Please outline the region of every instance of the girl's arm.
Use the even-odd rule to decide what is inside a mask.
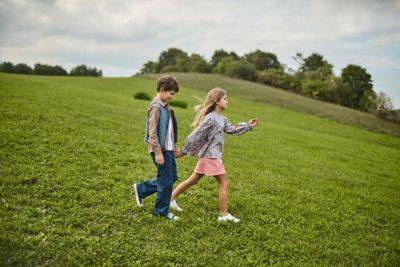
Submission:
[[[227,118],[225,118],[224,121],[225,121],[224,132],[235,135],[240,135],[250,130],[251,130],[251,128],[250,123],[246,122],[242,122],[237,124],[238,125],[233,125],[229,122]]]
[[[183,154],[187,154],[195,148],[202,144],[207,137],[210,131],[212,131],[214,124],[215,126],[215,121],[213,118],[209,117],[204,119],[202,123],[196,128],[191,133],[186,140],[182,149],[181,150]]]

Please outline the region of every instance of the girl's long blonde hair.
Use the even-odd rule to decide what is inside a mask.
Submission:
[[[192,124],[192,126],[197,127],[203,120],[206,115],[215,110],[216,106],[216,103],[226,95],[226,91],[220,87],[216,87],[216,88],[211,89],[208,93],[203,104],[195,106],[194,109],[196,113],[196,117]]]

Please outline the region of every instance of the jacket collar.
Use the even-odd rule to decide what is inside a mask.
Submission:
[[[153,100],[153,102],[157,102],[159,104],[164,107],[169,107],[169,105],[167,103],[163,102],[156,97],[154,97]]]

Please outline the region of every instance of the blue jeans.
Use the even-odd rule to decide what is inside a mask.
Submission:
[[[137,189],[139,197],[142,200],[147,197],[155,193],[157,193],[156,201],[154,210],[153,215],[167,216],[172,192],[173,184],[177,179],[177,171],[175,157],[173,151],[164,151],[162,152],[164,159],[164,164],[162,165],[157,164],[155,160],[155,154],[151,153],[152,160],[155,165],[157,169],[157,177],[137,184]]]

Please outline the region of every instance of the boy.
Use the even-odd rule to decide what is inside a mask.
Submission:
[[[165,217],[169,220],[173,221],[180,218],[169,212],[170,200],[173,186],[173,182],[177,180],[177,172],[174,151],[176,150],[177,134],[177,124],[173,110],[171,110],[168,104],[173,98],[175,93],[179,92],[179,86],[176,80],[172,77],[168,75],[162,75],[157,82],[157,94],[148,107],[148,114],[146,124],[146,131],[145,140],[148,144],[148,150],[157,169],[157,177],[140,183],[135,183],[133,187],[134,189],[136,203],[139,207],[143,207],[142,200],[148,196],[157,193],[156,201],[153,215],[157,215]]]

